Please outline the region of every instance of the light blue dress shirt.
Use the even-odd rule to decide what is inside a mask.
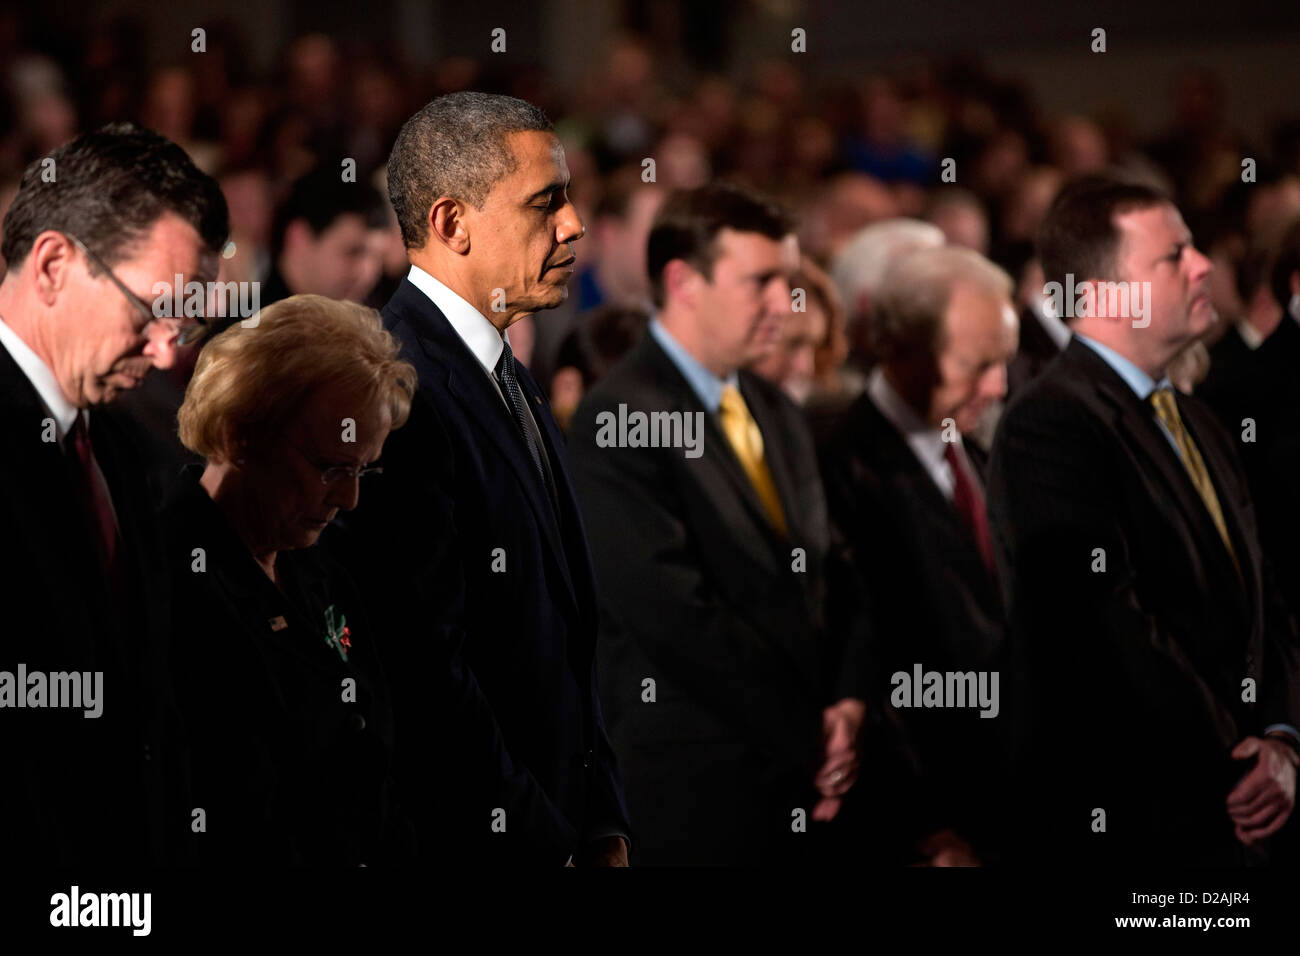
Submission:
[[[684,377],[707,410],[714,415],[718,412],[724,387],[730,385],[738,388],[738,374],[734,371],[725,379],[720,379],[707,369],[678,342],[662,325],[656,317],[649,325],[649,331]]]

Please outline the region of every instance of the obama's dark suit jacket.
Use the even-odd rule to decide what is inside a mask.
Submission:
[[[580,514],[569,483],[562,438],[537,385],[521,366],[517,379],[545,440],[560,507],[558,517],[500,395],[478,361],[436,305],[407,278],[382,312],[384,323],[418,373],[419,383],[408,422],[388,438],[382,457],[384,472],[364,487],[358,509],[345,517],[328,542],[356,578],[377,633],[392,691],[396,734],[395,777],[404,807],[418,834],[421,853],[434,860],[473,865],[493,861],[562,866],[588,837],[629,832],[617,762],[605,734],[597,694],[594,661],[598,622],[591,564]]]
[[[633,863],[696,864],[773,863],[805,848],[792,828],[796,809],[812,814],[822,706],[857,690],[833,662],[828,669],[822,623],[827,522],[811,438],[797,408],[773,386],[742,370],[738,388],[763,436],[766,457],[789,527],[784,538],[772,526],[721,427],[659,343],[649,334],[584,397],[568,432],[575,477],[598,569],[602,630],[599,659],[603,700],[624,774],[637,839]],[[680,447],[602,447],[598,442],[601,412],[617,415],[620,404],[633,411],[704,415],[702,454],[690,459]]]
[[[1012,651],[1019,679],[1005,706],[1019,742],[1014,805],[1024,810],[1022,854],[1060,860],[1227,864],[1248,862],[1226,812],[1225,797],[1252,763],[1231,760],[1229,753],[1242,738],[1298,719],[1295,633],[1262,556],[1250,493],[1230,439],[1201,402],[1179,395],[1177,406],[1214,482],[1241,568],[1241,576],[1154,412],[1100,356],[1076,338],[1043,374],[1025,387],[1003,416],[994,444],[988,492],[996,549],[1010,617]]]

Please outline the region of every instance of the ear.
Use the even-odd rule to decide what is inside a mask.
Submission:
[[[674,259],[665,264],[663,281],[666,299],[673,298],[693,307],[697,302],[703,278],[690,264],[680,259]]]
[[[32,280],[39,302],[48,307],[54,304],[60,291],[69,283],[72,274],[71,270],[77,251],[73,243],[62,234],[53,230],[46,230],[36,236],[23,268]]]
[[[430,242],[437,241],[456,254],[463,255],[469,251],[470,239],[465,206],[458,200],[444,196],[434,202],[429,211]]]

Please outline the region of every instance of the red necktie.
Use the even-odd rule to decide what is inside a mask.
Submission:
[[[83,414],[79,412],[67,439],[68,448],[72,451],[71,463],[79,498],[94,535],[98,556],[105,573],[112,581],[117,549],[117,527],[108,493],[97,476],[93,451]]]
[[[996,573],[991,538],[985,506],[984,496],[966,467],[962,457],[958,452],[956,442],[947,442],[945,446],[945,457],[952,470],[954,477],[953,505],[971,530],[982,558],[990,574]]]

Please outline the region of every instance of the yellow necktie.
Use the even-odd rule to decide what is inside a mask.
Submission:
[[[730,384],[723,389],[720,407],[720,421],[726,435],[757,494],[772,525],[784,536],[786,532],[786,524],[779,496],[765,460],[762,435],[751,415],[738,389]]]
[[[1212,482],[1199,451],[1185,427],[1179,414],[1173,392],[1168,388],[1158,388],[1151,394],[1150,399],[1159,418],[1170,432],[1181,452],[1182,461],[1193,483],[1217,528],[1235,564],[1237,560],[1220,503]]]

